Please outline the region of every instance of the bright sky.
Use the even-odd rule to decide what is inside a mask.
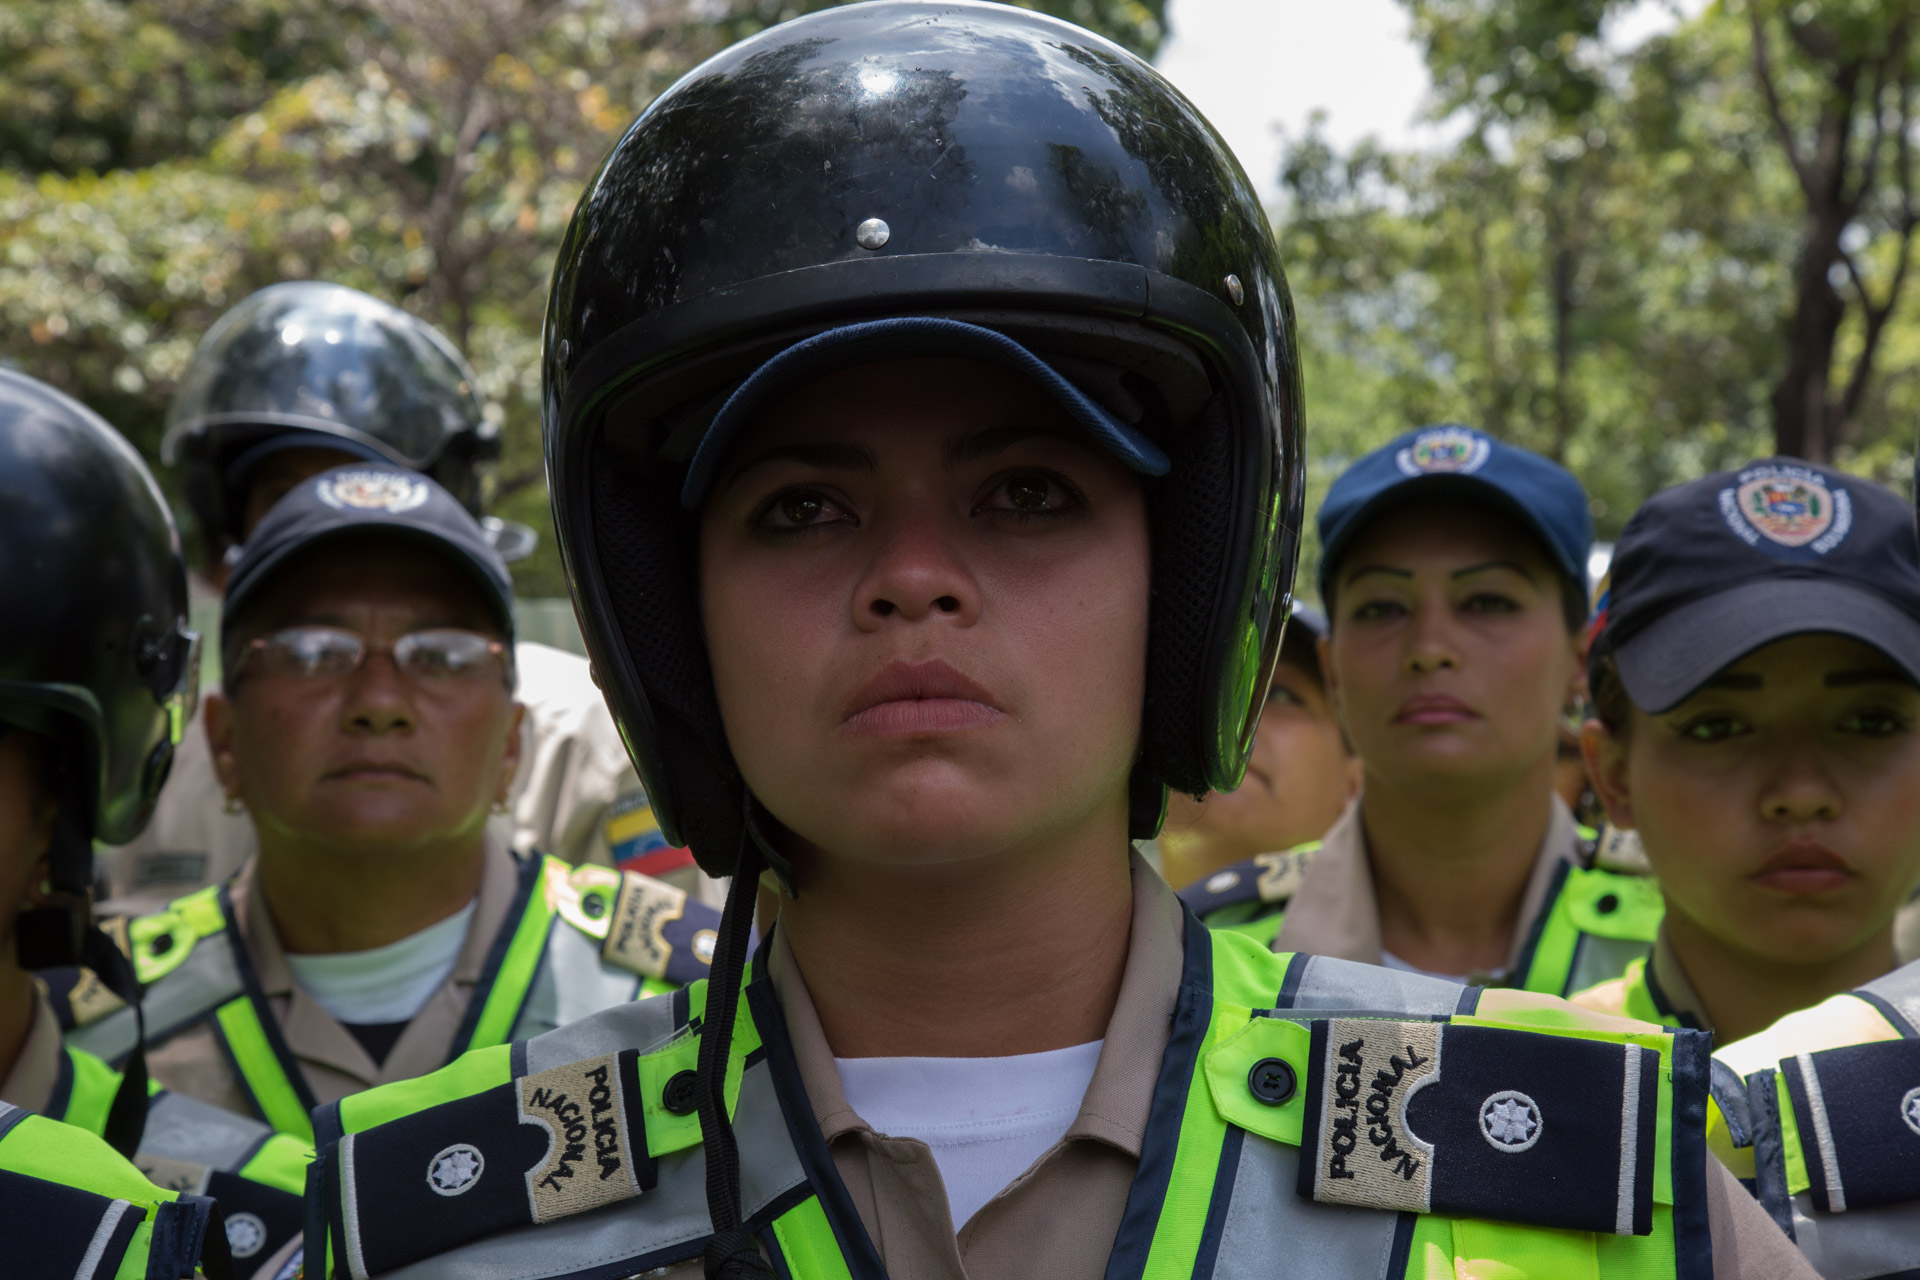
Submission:
[[[1168,10],[1169,36],[1156,63],[1194,101],[1226,138],[1257,188],[1269,199],[1275,198],[1283,135],[1300,137],[1314,108],[1325,109],[1328,136],[1343,148],[1370,134],[1397,148],[1433,146],[1447,136],[1420,118],[1430,82],[1419,50],[1410,40],[1408,10],[1395,0],[1171,0]],[[1707,0],[1643,0],[1608,26],[1608,44],[1628,48],[1674,24],[1676,10],[1691,14],[1703,9]]]

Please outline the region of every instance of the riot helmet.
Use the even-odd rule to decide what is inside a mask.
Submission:
[[[544,435],[558,537],[596,670],[668,837],[689,847],[709,874],[728,874],[743,840],[744,788],[725,741],[698,622],[692,517],[681,502],[695,452],[742,381],[802,341],[874,321],[956,321],[1012,339],[1165,454],[1171,466],[1153,485],[1154,555],[1146,706],[1132,826],[1141,837],[1157,828],[1167,786],[1198,793],[1240,781],[1287,610],[1302,505],[1301,402],[1292,305],[1260,200],[1223,142],[1192,105],[1148,65],[1109,42],[1059,20],[998,4],[878,0],[798,18],[731,47],[686,76],[648,107],[615,146],[581,199],[558,257],[544,335]]]
[[[124,956],[91,923],[92,842],[126,843],[147,825],[193,706],[199,668],[199,637],[189,629],[186,574],[169,510],[145,464],[123,438],[82,404],[26,376],[0,369],[0,545],[6,551],[6,571],[0,575],[0,610],[9,619],[6,644],[0,647],[0,725],[37,733],[53,745],[52,784],[58,807],[49,862],[50,907],[22,913],[17,936],[21,963],[30,969],[85,963],[121,998],[137,1004],[138,990]],[[110,1115],[108,1139],[125,1152],[137,1138],[144,1113],[145,1074],[135,1055]]]
[[[186,498],[209,548],[242,541],[244,496],[254,469],[276,452],[300,447],[318,448],[427,473],[449,490],[477,517],[483,512],[489,470],[501,452],[498,426],[487,421],[474,373],[452,344],[432,326],[394,306],[342,285],[303,281],[278,284],[252,294],[220,318],[201,342],[172,400],[161,454],[166,464],[184,466]],[[531,551],[531,532],[493,519],[488,525],[503,553]]]

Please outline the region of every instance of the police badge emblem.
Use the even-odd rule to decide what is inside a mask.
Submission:
[[[399,471],[370,469],[331,472],[316,481],[316,494],[322,502],[338,510],[384,511],[396,514],[416,509],[427,501],[431,492],[425,480]]]
[[[1448,426],[1420,432],[1410,444],[1397,452],[1395,462],[1402,473],[1409,476],[1432,474],[1471,474],[1484,465],[1490,453],[1491,443],[1488,438],[1465,428]]]
[[[1852,525],[1851,500],[1845,490],[1832,488],[1821,475],[1807,468],[1768,465],[1741,472],[1734,486],[1722,490],[1718,498],[1722,515],[1733,533],[1757,549],[1764,540],[1785,548],[1807,547],[1819,554],[1827,553],[1844,540]]]

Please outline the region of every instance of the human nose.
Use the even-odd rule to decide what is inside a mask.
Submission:
[[[347,678],[343,692],[342,719],[348,731],[378,734],[410,729],[416,720],[407,679],[402,674],[394,658],[391,646],[369,643],[358,666]]]
[[[1841,814],[1843,799],[1832,774],[1819,759],[1816,745],[1804,740],[1791,740],[1781,743],[1778,758],[1760,797],[1762,817],[1770,822],[1806,822],[1835,819]]]
[[[874,630],[892,620],[917,621],[937,616],[965,626],[978,618],[981,602],[979,584],[967,566],[950,531],[937,516],[916,514],[895,521],[881,531],[883,536],[853,595],[854,624],[862,630]]]
[[[1421,675],[1444,669],[1457,669],[1460,665],[1458,652],[1449,623],[1447,610],[1433,607],[1424,602],[1416,602],[1412,607],[1407,649],[1405,655],[1405,669],[1408,674]]]

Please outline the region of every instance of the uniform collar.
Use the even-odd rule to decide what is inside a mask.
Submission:
[[[1710,1031],[1714,1028],[1670,941],[1664,922],[1658,932],[1654,948],[1644,971],[1649,996],[1662,1014],[1681,1020],[1688,1027]]]
[[[1376,965],[1384,960],[1378,906],[1361,814],[1363,796],[1357,797],[1323,838],[1287,908],[1284,923],[1274,946],[1275,951],[1310,953]],[[1566,804],[1556,795],[1551,798],[1550,819],[1530,872],[1507,962],[1507,971],[1512,974],[1530,940],[1532,923],[1547,906],[1550,893],[1562,867],[1579,861],[1579,831]]]
[[[5,1079],[0,1081],[0,1101],[28,1110],[43,1113],[48,1109],[60,1078],[64,1057],[60,1026],[38,980],[34,978],[34,1011],[19,1055]]]
[[[1131,854],[1133,911],[1126,967],[1095,1070],[1080,1108],[1063,1140],[1090,1139],[1104,1142],[1137,1159],[1141,1153],[1156,1082],[1167,1047],[1183,969],[1185,913],[1174,893],[1136,851]],[[783,932],[776,929],[770,941],[769,975],[780,1004],[799,1074],[823,1135],[829,1145],[844,1135],[875,1132],[847,1104],[835,1064],[805,983]]]

